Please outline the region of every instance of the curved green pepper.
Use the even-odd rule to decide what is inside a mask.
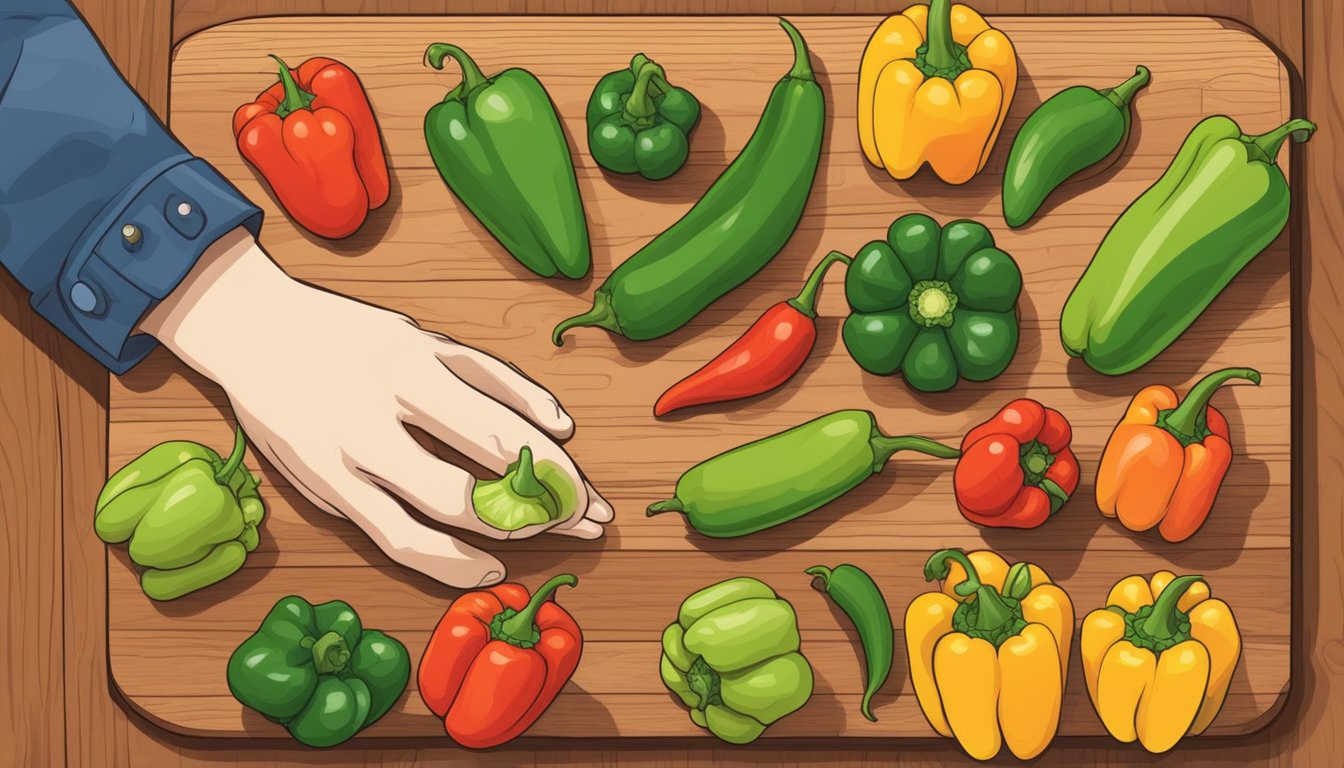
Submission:
[[[519,262],[544,278],[558,274],[579,279],[589,271],[591,259],[589,238],[570,150],[553,104],[541,83],[527,70],[512,67],[488,78],[462,49],[454,45],[435,42],[425,51],[428,65],[441,70],[445,58],[455,58],[462,71],[462,81],[425,115],[424,132],[431,158],[450,189]]]
[[[700,118],[700,105],[694,96],[684,89],[672,86],[666,79],[663,68],[640,53],[634,56],[628,68],[608,73],[598,82],[588,102],[587,123],[590,152],[599,166],[618,173],[638,173],[651,180],[660,180],[672,175],[684,165],[689,155],[689,135]]]
[[[739,577],[712,585],[689,596],[680,607],[678,619],[663,631],[660,671],[664,684],[690,708],[691,720],[728,743],[742,744],[754,741],[769,725],[803,706],[813,693],[814,678],[811,667],[799,651],[800,641],[795,610],[767,585],[753,578]]]
[[[312,605],[299,596],[287,596],[276,602],[257,630],[232,653],[226,669],[229,689],[240,703],[285,726],[294,738],[309,746],[328,747],[340,744],[385,714],[403,693],[410,676],[410,659],[402,643],[378,630],[364,629],[356,612],[342,600]]]
[[[472,494],[473,507],[479,518],[496,529],[508,531],[518,530],[524,527],[567,519],[573,514],[577,505],[577,491],[569,477],[556,464],[545,461],[534,463],[530,448],[523,445],[517,461],[509,466],[504,476],[496,480],[476,482]]]
[[[1132,371],[1152,360],[1185,331],[1231,280],[1284,230],[1290,211],[1290,187],[1274,159],[1290,134],[1298,143],[1307,140],[1316,126],[1305,119],[1293,119],[1264,135],[1248,136],[1227,116],[1212,116],[1196,124],[1165,173],[1123,212],[1108,232],[1064,306],[1060,323],[1061,340],[1066,351],[1102,374],[1117,375]]]
[[[943,391],[955,386],[959,377],[982,382],[1002,374],[1015,353],[1018,340],[1017,301],[1022,285],[1021,271],[1009,255],[994,247],[993,235],[981,224],[968,220],[954,221],[943,227],[925,214],[910,214],[897,219],[889,228],[886,241],[871,241],[856,254],[846,276],[846,296],[852,310],[843,327],[842,338],[851,357],[867,371],[885,376],[899,371],[910,386],[922,391]]]
[[[266,512],[257,490],[258,481],[242,464],[246,446],[244,433],[236,427],[233,450],[226,460],[210,448],[190,441],[171,441],[156,445],[115,473],[106,483],[97,500],[94,524],[97,535],[109,545],[128,541],[131,559],[146,570],[141,575],[141,587],[151,599],[168,601],[217,582],[237,571],[259,542],[258,527]]]

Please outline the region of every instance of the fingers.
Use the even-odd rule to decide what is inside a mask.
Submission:
[[[590,501],[586,516],[590,520],[603,524],[611,522],[614,518],[614,509],[608,501],[598,493],[591,484],[587,484],[587,489]]]
[[[439,342],[437,354],[441,362],[471,387],[516,411],[557,439],[566,440],[573,434],[574,422],[551,393],[515,368],[484,352],[456,343],[445,337],[434,335]]]
[[[549,529],[551,533],[587,540],[594,540],[602,537],[604,533],[604,528],[594,521],[583,517],[575,516],[573,524],[568,527],[557,526]]]

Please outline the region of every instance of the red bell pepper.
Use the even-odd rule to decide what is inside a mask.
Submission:
[[[370,211],[384,204],[389,196],[389,174],[376,119],[357,75],[343,64],[328,58],[311,58],[292,71],[275,56],[280,65],[279,81],[258,96],[254,102],[240,106],[233,116],[233,130],[241,155],[261,172],[282,206],[297,223],[325,238],[344,238],[358,229]]]
[[[801,291],[794,298],[774,304],[735,341],[701,368],[675,384],[660,397],[653,408],[656,418],[684,407],[736,400],[764,393],[781,386],[797,372],[810,354],[816,342],[816,302],[821,282],[830,266],[837,262],[850,263],[850,259],[841,253],[831,252],[815,267]]]
[[[954,492],[959,509],[968,520],[980,525],[995,527],[1034,528],[1042,524],[1060,509],[1077,488],[1080,473],[1077,460],[1070,448],[1071,427],[1059,412],[1030,399],[1020,399],[1009,403],[991,419],[969,431],[961,443],[962,454],[954,473]]]
[[[419,692],[428,709],[444,719],[446,732],[458,743],[469,748],[487,748],[506,743],[527,730],[549,706],[575,671],[582,652],[582,635],[574,619],[562,608],[548,599],[559,586],[576,586],[578,579],[567,573],[550,578],[530,598],[524,586],[512,583],[466,593],[453,602],[436,627],[421,658],[417,674]]]

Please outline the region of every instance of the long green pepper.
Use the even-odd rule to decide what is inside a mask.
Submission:
[[[884,597],[872,577],[859,567],[849,564],[841,564],[831,568],[819,565],[805,569],[805,573],[821,580],[825,592],[844,612],[854,624],[864,651],[866,671],[866,683],[860,709],[865,718],[873,722],[878,721],[871,709],[871,699],[889,677],[894,655],[894,626]]]

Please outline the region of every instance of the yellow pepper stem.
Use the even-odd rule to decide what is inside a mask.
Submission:
[[[1178,609],[1179,600],[1189,588],[1198,582],[1204,582],[1203,576],[1188,575],[1173,580],[1162,592],[1153,605],[1151,611],[1137,628],[1147,637],[1159,642],[1172,640],[1183,634],[1188,635],[1189,629],[1188,617]]]
[[[961,74],[972,67],[965,47],[955,42],[951,28],[951,0],[930,0],[927,17],[926,44],[918,50],[914,63],[927,77],[941,77],[953,82]]]
[[[949,562],[957,562],[967,574],[965,579],[954,587],[954,592],[964,598],[974,595],[975,602],[962,601],[954,617],[954,628],[972,636],[988,640],[996,646],[1015,634],[1024,626],[1019,600],[1009,598],[1005,599],[994,586],[982,583],[975,567],[965,553],[956,549],[946,549],[934,553],[925,565],[925,580],[946,579],[950,572]]]

